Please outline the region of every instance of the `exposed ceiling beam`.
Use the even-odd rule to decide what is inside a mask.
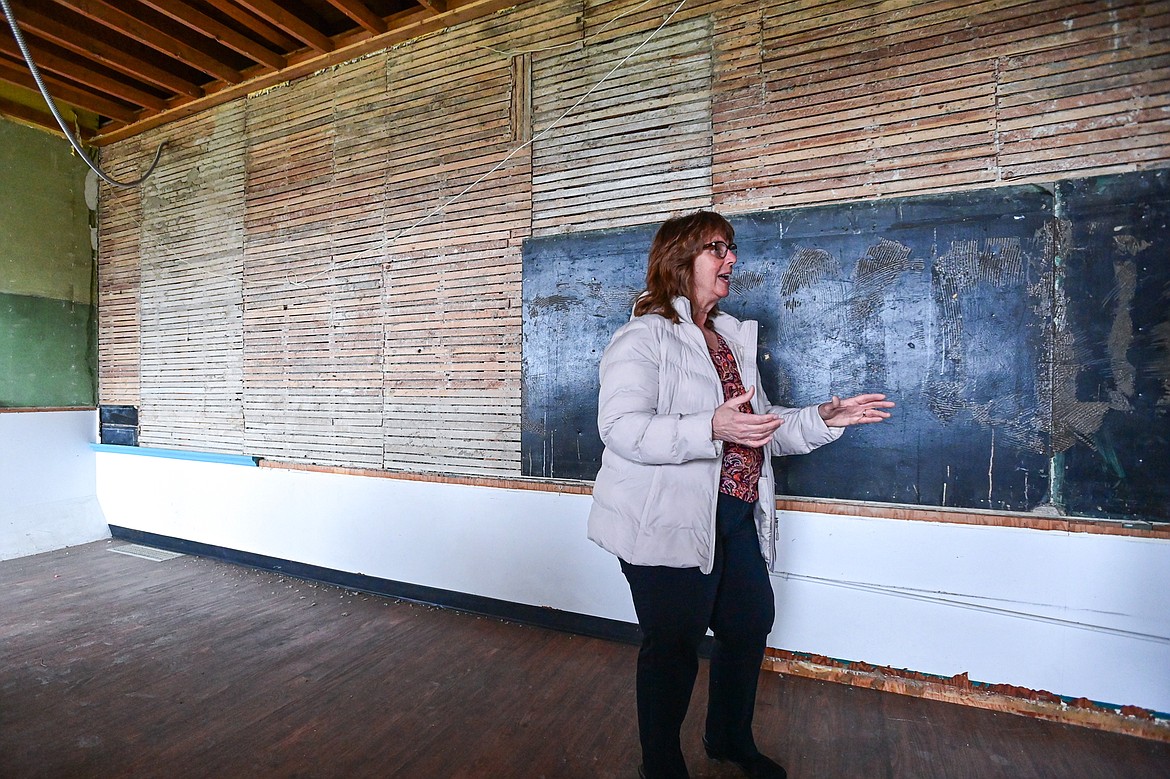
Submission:
[[[164,99],[112,77],[94,71],[74,59],[69,59],[46,50],[32,41],[26,41],[34,61],[44,76],[52,74],[69,79],[102,93],[107,93],[132,104],[157,110],[162,110],[168,106]],[[23,55],[13,38],[0,36],[0,50],[17,60],[23,60]]]
[[[204,92],[199,86],[133,55],[117,45],[88,35],[71,25],[46,16],[31,8],[22,7],[14,12],[21,28],[25,31],[82,56],[86,56],[124,74],[169,91],[186,95],[193,98],[203,97]]]
[[[246,7],[257,15],[321,53],[327,53],[333,50],[335,46],[332,40],[311,25],[270,0],[238,0],[239,4]]]
[[[286,63],[285,58],[193,7],[179,0],[138,0],[145,5],[189,27],[196,32],[212,38],[222,45],[256,62],[274,70],[282,69]]]
[[[58,105],[72,108],[94,131],[89,143],[104,146],[284,82],[292,81],[372,52],[516,5],[516,0],[134,0],[8,0]],[[12,39],[0,37],[0,78],[15,86],[5,97],[26,107],[9,115],[29,123],[45,121],[31,76]]]
[[[278,51],[287,52],[300,48],[303,43],[285,33],[249,11],[239,6],[232,0],[204,0],[209,5],[251,32]]]
[[[244,79],[239,71],[189,44],[157,29],[113,6],[101,0],[58,0],[87,18],[120,32],[137,41],[203,72],[229,83],[239,83]]]
[[[384,33],[388,29],[385,20],[375,14],[362,0],[328,0],[331,5],[346,14],[349,18],[358,23],[367,30],[374,34]]]
[[[138,117],[138,112],[132,108],[62,81],[51,74],[45,73],[43,79],[55,99],[100,115],[112,117],[131,124]],[[0,57],[0,79],[14,85],[39,92],[38,86],[21,58],[18,64],[5,57]]]
[[[53,116],[46,111],[40,111],[24,104],[0,97],[0,112],[7,116],[44,128],[59,132],[59,127]],[[94,135],[94,131],[86,126],[77,128],[82,139],[88,139]]]

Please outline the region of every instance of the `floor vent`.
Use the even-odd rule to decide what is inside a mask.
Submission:
[[[158,562],[164,561],[184,556],[182,553],[172,552],[136,544],[129,544],[116,547],[110,547],[109,551]]]

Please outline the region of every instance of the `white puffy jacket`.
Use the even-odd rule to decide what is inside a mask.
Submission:
[[[702,334],[691,318],[690,300],[680,296],[673,301],[681,321],[677,325],[659,314],[635,317],[615,333],[601,360],[598,424],[604,448],[588,522],[588,538],[631,564],[700,568],[705,575],[713,569],[715,525],[723,442],[712,440],[712,419],[715,409],[724,402],[722,386]],[[827,428],[814,405],[801,409],[770,406],[760,383],[756,362],[758,324],[721,313],[711,321],[732,350],[745,387],[757,387],[751,402],[755,413],[774,413],[784,420],[765,452],[755,516],[763,556],[770,569],[775,557],[775,492],[771,455],[804,454],[841,436],[842,428]]]

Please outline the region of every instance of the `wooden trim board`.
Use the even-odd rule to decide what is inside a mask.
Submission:
[[[1020,514],[972,510],[925,508],[895,504],[860,503],[847,501],[781,498],[777,500],[777,510],[904,520],[1032,529],[1050,531],[1170,539],[1170,523],[1148,523],[1116,520]],[[293,470],[499,488],[531,490],[572,494],[592,494],[592,482],[527,478],[476,476],[466,476],[307,464],[260,458],[259,467]]]
[[[1133,706],[1113,706],[1083,699],[1068,700],[1047,692],[1006,685],[983,684],[971,681],[965,673],[948,678],[930,676],[905,670],[874,666],[863,663],[850,663],[823,657],[767,648],[764,663],[764,670],[969,706],[1170,743],[1170,716]]]

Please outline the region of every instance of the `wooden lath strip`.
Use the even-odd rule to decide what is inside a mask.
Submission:
[[[321,75],[318,84],[298,83],[249,100],[255,133],[249,143],[248,228],[245,265],[245,414],[248,442],[252,450],[310,462],[380,464],[382,460],[382,318],[381,223],[376,206],[385,199],[383,121],[377,103],[386,90],[384,70],[367,59]],[[287,155],[289,137],[269,136],[270,129],[290,134],[301,154]],[[364,205],[366,213],[347,219],[339,216],[339,209]],[[337,105],[363,101],[366,112],[339,111]],[[338,155],[361,166],[349,168],[339,162]],[[363,251],[374,256],[360,261]]]
[[[141,272],[141,356],[142,370],[140,442],[146,445],[221,452],[244,452],[242,343],[243,327],[241,310],[243,218],[243,105],[226,106],[185,122],[170,151],[146,185],[150,208],[144,209]]]
[[[533,59],[533,227],[535,235],[641,223],[685,209],[711,204],[711,81],[709,23],[700,19],[672,24],[615,72],[614,65],[628,52],[647,41],[647,33],[615,37],[582,50],[559,53]],[[671,142],[656,149],[653,154],[628,157],[620,165],[611,158],[624,147],[627,136],[637,139],[669,133]],[[542,129],[556,122],[554,133],[544,137]],[[590,99],[577,104],[586,93]]]
[[[1100,10],[1077,19],[1078,26],[1070,28],[1067,4],[1057,0],[1043,0],[1017,5],[1023,0],[1013,0],[1013,4],[998,14],[970,9],[974,18],[958,13],[947,14],[919,27],[910,25],[895,39],[892,32],[881,25],[882,16],[873,20],[874,26],[859,34],[863,39],[851,42],[835,36],[824,45],[806,50],[784,45],[777,56],[766,58],[768,72],[800,74],[787,81],[810,86],[821,79],[860,76],[877,80],[888,67],[912,68],[926,79],[933,71],[964,62],[1018,56],[1066,45],[1090,35],[1093,28],[1111,29],[1113,24],[1137,16],[1131,7],[1116,13]],[[872,35],[876,41],[864,40]]]
[[[1010,146],[1021,141],[1012,132],[1045,125],[1066,132],[1104,127],[1098,119],[1135,126],[1142,78],[1134,75],[1141,67],[1107,65],[1131,57],[1147,65],[1159,55],[1142,47],[1147,36],[1135,3],[1106,12],[1090,4],[1073,7],[1050,0],[1026,5],[1014,1],[974,3],[961,8],[945,2],[923,3],[893,11],[849,3],[825,4],[817,14],[801,13],[801,25],[768,11],[759,44],[752,40],[749,21],[725,22],[747,31],[737,50],[724,46],[720,62],[731,68],[730,101],[718,101],[714,185],[718,200],[736,208],[775,207],[820,199],[829,200],[923,191],[943,187],[981,186],[1006,178],[1058,170],[1056,163],[1020,168]],[[1028,62],[1036,83],[1014,83],[1012,70],[1020,63]],[[1082,69],[1063,64],[1079,56],[1094,59],[1108,79],[1093,74],[1088,61]],[[1140,141],[1133,150],[1116,149],[1121,159],[1140,162],[1146,149]],[[1092,41],[1114,46],[1128,34],[1127,44],[1107,56]],[[752,48],[766,52],[758,72],[753,66]],[[1045,76],[1045,61],[1062,62]],[[1031,151],[1045,155],[1044,142],[1036,142]],[[1050,140],[1052,150],[1064,143]]]
[[[98,296],[97,302],[99,362],[98,369],[98,395],[100,404],[139,405],[141,376],[139,299],[141,287],[140,271],[142,202],[140,189],[117,189],[104,192],[99,204],[98,229],[99,233]],[[103,161],[111,175],[122,178],[132,174],[131,166],[145,147],[136,140],[123,145],[110,158]]]

